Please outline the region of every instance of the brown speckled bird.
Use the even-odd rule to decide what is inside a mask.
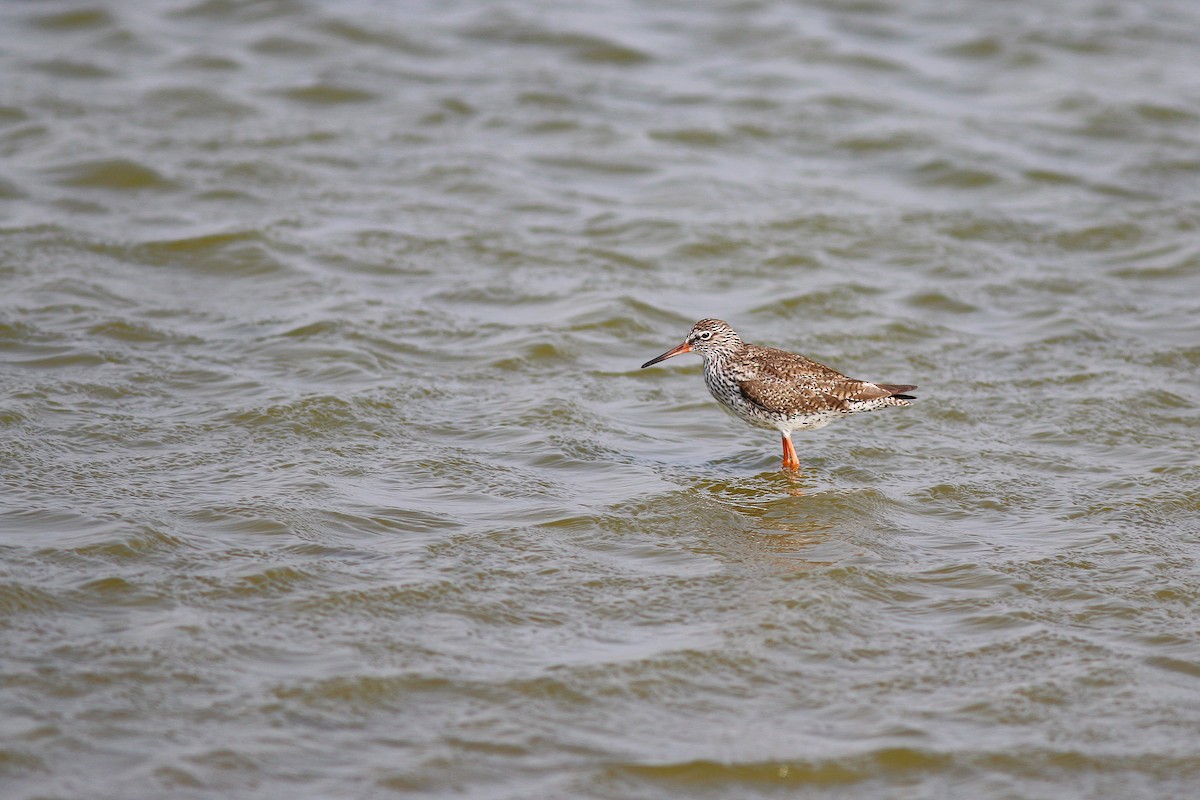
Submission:
[[[779,430],[782,437],[784,469],[797,470],[800,464],[790,436],[794,430],[821,428],[840,417],[890,406],[908,406],[914,396],[907,394],[917,386],[881,384],[853,379],[803,356],[778,349],[745,343],[727,323],[718,319],[703,319],[695,324],[681,345],[641,365],[645,368],[676,355],[693,352],[703,357],[705,382],[710,392],[726,411],[756,427]]]

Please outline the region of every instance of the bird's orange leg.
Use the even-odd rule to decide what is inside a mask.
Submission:
[[[796,451],[789,435],[783,433],[782,437],[783,453],[783,461],[782,465],[783,469],[795,471],[800,470],[800,463]]]

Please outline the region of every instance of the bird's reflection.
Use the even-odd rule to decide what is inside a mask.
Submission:
[[[694,488],[707,494],[714,499],[750,515],[762,517],[770,516],[782,502],[786,504],[787,498],[804,498],[818,491],[818,484],[814,479],[801,472],[783,471],[771,471],[741,478],[713,479],[699,479],[695,481]]]
[[[750,476],[719,480],[701,479],[694,482],[694,488],[723,505],[754,521],[754,531],[744,543],[790,569],[827,566],[843,559],[863,555],[858,548],[834,535],[838,525],[836,493],[823,491],[815,479],[802,473],[772,471]]]

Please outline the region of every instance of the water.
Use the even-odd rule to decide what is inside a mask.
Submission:
[[[5,798],[419,797],[526,798],[1155,798],[1192,796],[1200,779],[1200,461],[1197,450],[1200,349],[1200,7],[1184,2],[719,2],[711,3],[11,2],[0,7],[0,747]],[[919,401],[796,435],[803,476],[781,475],[777,438],[730,421],[706,395],[694,357],[639,371],[705,315],[729,319],[750,341],[800,351],[861,378],[920,385]]]

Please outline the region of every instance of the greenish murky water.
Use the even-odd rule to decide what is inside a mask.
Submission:
[[[15,1],[0,6],[0,775],[5,798],[1122,798],[1190,797],[1200,777],[1200,5],[1162,0],[784,2],[71,2]],[[920,384],[918,402],[795,436],[805,473],[794,481],[779,472],[778,437],[730,421],[706,394],[694,357],[639,371],[705,315],[729,319],[750,341],[799,351],[860,378]]]

